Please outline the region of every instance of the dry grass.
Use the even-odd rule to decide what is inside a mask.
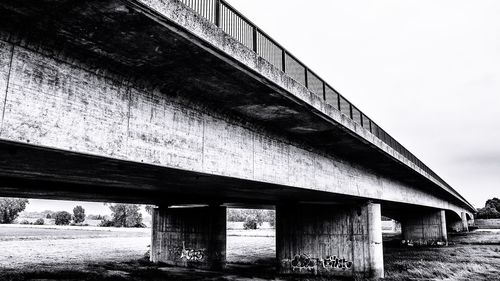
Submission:
[[[37,230],[33,233],[25,229],[0,229],[0,280],[31,280],[36,279],[53,280],[216,280],[295,280],[277,277],[274,272],[275,258],[275,238],[266,231],[242,233],[238,230],[229,232],[227,250],[229,266],[227,272],[221,273],[196,270],[154,266],[142,258],[149,241],[148,233],[99,232],[79,230]],[[463,235],[453,235],[450,240],[453,244],[449,247],[417,248],[392,247],[385,243],[384,254],[387,281],[413,280],[418,281],[436,280],[463,281],[490,280],[500,280],[500,232],[474,232]],[[13,239],[18,234],[19,239]]]
[[[482,280],[500,280],[500,237],[500,233],[476,232],[473,233],[450,236],[453,245],[447,247],[427,248],[386,248],[384,258],[385,258],[386,280],[417,280],[421,281],[428,280],[448,280],[459,281]]]

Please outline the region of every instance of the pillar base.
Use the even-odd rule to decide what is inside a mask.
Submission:
[[[175,266],[215,270],[219,270],[224,268],[226,263],[226,208],[218,206],[204,207],[176,208],[161,207],[154,209],[153,213],[152,232],[151,255],[151,261],[155,263],[163,263]]]
[[[333,205],[298,205],[278,206],[276,211],[277,221],[276,237],[277,247],[278,270],[280,274],[291,275],[308,275],[332,277],[332,276],[365,277],[383,278],[384,274],[383,267],[383,258],[380,205],[371,203],[357,206]]]

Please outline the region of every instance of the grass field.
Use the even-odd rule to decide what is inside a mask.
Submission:
[[[149,229],[111,229],[53,228],[29,228],[2,226],[0,230],[0,280],[227,280],[285,280],[276,276],[274,272],[275,240],[272,230],[268,229],[252,231],[244,231],[240,229],[228,229],[227,252],[229,265],[227,270],[223,273],[165,267],[156,267],[143,258],[150,242]],[[384,246],[384,258],[387,280],[391,281],[408,280],[422,281],[426,280],[500,280],[500,231],[477,231],[470,233],[450,236],[451,245],[447,247],[432,248],[402,248],[387,242]]]

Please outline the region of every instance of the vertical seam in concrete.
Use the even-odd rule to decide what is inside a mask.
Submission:
[[[202,121],[203,122],[202,129],[202,145],[201,166],[201,170],[204,171],[205,171],[204,163],[205,147],[205,134],[206,118],[203,118]],[[210,118],[211,117],[207,115],[207,117],[208,117]]]
[[[292,152],[291,154],[290,149],[291,145],[287,143],[284,142],[284,146],[287,146],[287,151],[289,152],[285,154],[287,154],[287,168],[286,166],[287,171],[287,175],[286,180],[287,180],[286,184],[290,184],[291,182],[290,178],[291,170],[290,159]]]
[[[251,131],[252,135],[252,179],[256,180],[255,179],[255,137],[256,133],[255,131]]]
[[[129,148],[130,128],[131,108],[132,98],[132,94],[130,82],[129,84],[127,81],[126,94],[128,102],[127,119],[127,126],[125,144],[125,149],[124,154],[125,152],[126,157],[129,157]]]
[[[367,233],[364,233],[364,231],[361,239],[364,239],[365,236],[367,241],[368,239],[368,243],[364,242],[363,245],[363,251],[364,271],[365,273],[372,270],[371,266],[371,262],[366,262],[368,261],[366,260],[371,261],[372,256],[371,258],[372,251],[370,251],[370,245],[372,241],[370,239],[370,221],[372,218],[370,211],[370,205],[371,203],[366,204],[363,209],[365,209],[366,213],[366,227]],[[366,257],[367,253],[365,253],[366,245],[367,243],[368,245],[368,260]]]
[[[350,219],[351,229],[351,259],[353,263],[353,275],[355,274],[356,270],[356,266],[354,262],[355,260],[355,244],[354,225],[354,215],[349,217],[348,218],[348,222]]]
[[[4,100],[4,104],[2,109],[2,113],[0,127],[0,135],[2,134],[3,130],[3,126],[6,108],[7,102],[7,98],[9,90],[10,81],[11,77],[13,62],[14,53],[15,49],[15,45],[13,44],[12,43],[10,58],[8,70],[8,72],[6,84],[6,88]]]

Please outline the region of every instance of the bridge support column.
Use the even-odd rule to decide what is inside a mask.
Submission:
[[[449,229],[454,232],[468,232],[469,230],[467,216],[465,212],[461,212],[461,214],[460,219],[455,220],[450,222],[448,225]]]
[[[447,241],[446,218],[444,209],[437,211],[424,211],[417,213],[415,213],[405,217],[402,222],[402,231],[404,243],[411,245],[447,245]]]
[[[465,212],[461,212],[461,217],[463,229],[463,232],[468,232],[469,230],[468,222],[466,213]]]
[[[214,206],[207,207],[191,207],[187,208],[167,207],[154,208],[152,226],[151,261],[157,263],[164,263],[175,266],[188,267],[217,270],[221,269],[225,266],[226,258],[226,207]]]
[[[276,234],[278,269],[281,274],[326,276],[349,276],[383,278],[384,274],[383,265],[383,256],[381,224],[381,209],[379,204],[368,203],[361,205],[296,205],[278,206],[276,212],[277,219]]]

